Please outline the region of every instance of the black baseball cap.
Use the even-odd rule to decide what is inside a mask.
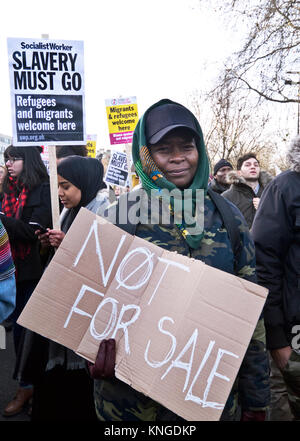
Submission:
[[[147,144],[155,144],[161,140],[167,133],[176,128],[182,127],[190,129],[198,138],[199,136],[194,115],[185,107],[176,103],[168,103],[151,109],[146,117],[145,128]]]

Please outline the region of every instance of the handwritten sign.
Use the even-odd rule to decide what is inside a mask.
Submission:
[[[13,144],[19,146],[36,145],[85,144],[84,74],[83,49],[83,41],[70,41],[34,39],[7,38],[8,51],[13,125]]]
[[[133,133],[136,125],[138,121],[138,111],[137,106],[136,97],[129,97],[127,98],[117,98],[109,99],[105,100],[109,132],[110,140],[110,145],[119,144],[132,143]]]
[[[18,320],[21,325],[69,347],[88,360],[95,361],[100,341],[105,338],[115,338],[117,343],[116,376],[137,390],[151,397],[187,420],[218,420],[228,396],[265,301],[267,290],[256,285],[206,265],[200,261],[170,252],[144,240],[127,234],[120,229],[82,208]]]

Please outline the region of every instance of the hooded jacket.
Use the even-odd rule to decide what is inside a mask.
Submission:
[[[223,185],[220,183],[214,178],[213,178],[209,184],[209,187],[214,191],[219,194],[221,194],[229,189],[229,185]]]
[[[293,325],[300,325],[300,137],[298,143],[291,148],[288,155],[291,163],[290,170],[283,172],[272,181],[264,192],[252,227],[252,232],[256,247],[257,275],[259,284],[269,289],[268,295],[264,310],[267,344],[268,349],[278,349],[290,345],[293,337]]]
[[[256,282],[255,267],[255,258],[253,242],[244,220],[236,207],[228,202],[239,225],[239,232],[242,245],[237,260],[237,267],[235,267],[232,246],[221,216],[208,193],[204,199],[204,234],[201,244],[195,248],[191,248],[172,218],[169,224],[163,224],[158,220],[152,220],[151,203],[148,214],[152,221],[137,224],[135,231],[135,236],[153,243],[164,249],[200,260],[214,267],[253,282]],[[170,421],[179,418],[170,411],[148,397],[136,391],[128,385],[115,378],[95,381],[95,403],[97,416],[101,421],[124,420],[161,421],[165,420]],[[268,370],[264,339],[264,332],[263,320],[260,318],[247,350],[237,378],[226,404],[224,415],[234,408],[236,397],[239,396],[243,410],[264,410],[269,403]],[[140,176],[143,189],[148,182],[143,173],[142,164],[139,160],[138,149],[143,147],[145,140],[141,120],[135,130],[133,146],[133,156],[136,168]],[[109,207],[108,214],[115,220],[118,203]],[[131,192],[132,200],[137,200],[132,196],[139,191],[135,189]],[[204,144],[202,154],[206,151]],[[165,100],[157,105],[163,104]],[[122,228],[121,222],[118,226]],[[202,180],[207,182],[206,178]]]
[[[269,181],[271,179],[269,175],[264,172],[261,172],[258,180],[260,185],[257,195],[250,186],[246,182],[245,178],[239,175],[238,175],[237,171],[232,171],[227,174],[227,182],[231,185],[229,189],[221,194],[223,196],[237,206],[243,215],[248,225],[249,229],[251,228],[256,212],[253,202],[253,198],[260,198],[264,189]]]

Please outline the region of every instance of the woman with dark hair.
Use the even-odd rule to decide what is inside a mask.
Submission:
[[[32,421],[96,421],[93,397],[93,382],[87,373],[85,360],[72,351],[59,344],[36,335],[30,337],[30,330],[27,334],[28,341],[32,338],[26,357],[22,362],[23,369],[21,373],[22,377],[34,383],[34,390],[32,414]],[[66,157],[57,167],[58,179],[58,195],[64,206],[61,216],[61,230],[48,229],[47,233],[38,236],[44,246],[59,247],[66,234],[76,217],[81,207],[85,207],[94,213],[102,215],[109,204],[107,197],[101,191],[103,180],[103,165],[97,159],[77,156]],[[35,373],[32,369],[32,365],[38,366]]]
[[[139,120],[134,132],[132,146],[133,161],[141,182],[142,189],[132,191],[131,197],[126,193],[120,196],[117,203],[108,209],[107,219],[128,219],[127,223],[117,221],[117,226],[135,236],[158,245],[163,249],[205,262],[205,264],[255,283],[255,256],[253,242],[244,219],[238,209],[221,196],[208,189],[209,162],[201,128],[197,119],[187,108],[170,100],[164,99],[152,105]],[[101,341],[95,364],[89,364],[89,370],[95,381],[95,401],[97,417],[101,421],[177,421],[181,417],[154,400],[121,381],[114,375],[116,350],[121,339],[111,339]],[[265,417],[265,411],[269,403],[268,361],[265,349],[263,319],[260,318],[247,350],[238,375],[230,393],[221,418],[222,420],[239,418],[243,421],[262,421]],[[139,209],[142,214],[136,223],[130,222],[130,201],[136,200],[133,193],[138,191],[137,196],[141,202]],[[237,251],[231,241],[230,227],[232,223],[240,245]],[[177,299],[181,298],[183,306],[187,292],[183,289]],[[197,201],[197,190],[202,190],[203,202]],[[171,195],[167,202],[163,202],[163,193]],[[128,367],[129,374],[132,378],[137,373]],[[176,381],[180,381],[180,374],[176,374]],[[203,225],[201,220],[200,209],[203,213]],[[194,320],[191,326],[194,331]],[[158,371],[157,378],[162,374]],[[229,295],[228,302],[232,301]]]
[[[103,166],[101,162],[93,158],[77,156],[69,156],[59,163],[57,170],[58,176],[58,193],[60,200],[65,207],[61,214],[61,231],[52,230],[47,233],[49,238],[50,245],[55,247],[59,246],[65,234],[68,230],[79,211],[82,206],[97,214],[103,214],[109,203],[107,198],[101,191],[103,187]]]
[[[57,163],[58,163],[63,159],[70,156],[76,156],[87,157],[88,153],[87,149],[85,145],[59,145],[61,146],[56,146],[56,153]]]
[[[38,148],[33,146],[25,147],[15,147],[11,145],[4,151],[4,160],[8,171],[3,184],[4,196],[0,218],[9,236],[13,259],[16,269],[16,307],[10,318],[13,322],[14,342],[16,354],[20,351],[22,328],[16,321],[36,286],[43,272],[43,263],[40,252],[40,244],[35,233],[36,227],[30,224],[32,222],[51,227],[51,205],[49,180],[46,168],[41,159]],[[32,396],[33,390],[30,384],[21,383],[14,399],[9,403],[4,411],[4,416],[11,416],[21,412],[24,406]]]

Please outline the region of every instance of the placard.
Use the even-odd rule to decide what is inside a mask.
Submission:
[[[126,153],[118,151],[113,151],[111,155],[109,163],[104,179],[105,182],[111,185],[116,185],[122,187],[126,187],[128,184],[128,168],[127,157]]]
[[[87,143],[86,141],[87,154],[89,157],[94,158],[96,157],[96,145],[97,135],[87,135]]]
[[[11,93],[11,98],[13,133],[13,144],[17,146],[38,145],[68,145],[85,144],[85,110],[84,87],[84,57],[82,41],[74,41],[39,39],[7,38]]]
[[[117,353],[115,373],[118,378],[188,420],[218,420],[221,414],[255,328],[268,292],[265,288],[209,266],[199,260],[168,251],[150,242],[129,234],[85,209],[81,209],[19,318],[18,323],[73,350],[83,357],[94,362],[102,339],[115,338]]]
[[[108,124],[110,141],[110,145],[119,144],[126,144],[132,142],[133,134],[136,125],[138,121],[138,113],[136,97],[129,97],[127,98],[117,98],[109,99],[105,100]]]

